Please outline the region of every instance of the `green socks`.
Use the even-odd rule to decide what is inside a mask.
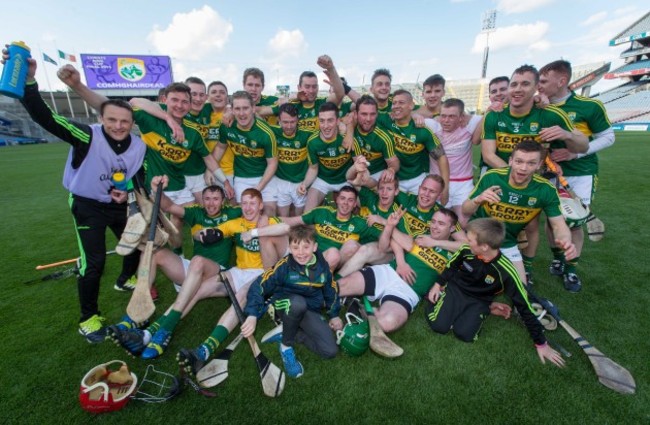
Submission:
[[[208,353],[208,357],[214,354],[221,343],[222,343],[228,338],[229,332],[225,327],[221,325],[217,325],[213,330],[210,336],[203,342],[201,346]]]
[[[526,272],[528,273],[532,273],[532,265],[534,261],[535,257],[530,257],[523,255],[522,256],[523,264]]]

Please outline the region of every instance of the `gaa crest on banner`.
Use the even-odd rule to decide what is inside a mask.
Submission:
[[[119,57],[117,61],[119,75],[123,78],[128,81],[135,82],[140,80],[144,78],[146,74],[146,70],[144,61],[140,59],[131,58],[127,58]]]

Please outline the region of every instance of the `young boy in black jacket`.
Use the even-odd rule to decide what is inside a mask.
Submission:
[[[293,347],[296,342],[302,343],[312,351],[324,358],[334,358],[338,349],[333,331],[342,329],[342,322],[338,315],[340,307],[337,288],[328,264],[317,248],[314,229],[305,225],[300,225],[292,228],[289,234],[289,246],[290,254],[278,261],[273,268],[267,271],[254,282],[249,289],[245,311],[248,317],[240,328],[243,336],[248,337],[255,332],[257,321],[264,313],[265,300],[269,299],[282,320],[282,324],[265,336],[261,342],[278,342],[287,375],[296,378],[303,374],[303,367],[297,359]],[[325,322],[320,313],[324,304],[329,320],[329,325]]]
[[[484,319],[490,314],[490,305],[496,295],[504,293],[511,298],[534,342],[540,359],[544,364],[547,359],[560,368],[565,364],[560,354],[549,346],[543,333],[543,328],[530,307],[525,287],[511,261],[502,254],[499,249],[505,236],[505,228],[502,222],[489,218],[481,218],[470,221],[466,229],[469,245],[463,245],[449,261],[448,265],[430,291],[427,298],[430,302],[426,308],[426,318],[430,327],[436,332],[446,334],[451,328],[458,338],[467,342],[476,341]]]

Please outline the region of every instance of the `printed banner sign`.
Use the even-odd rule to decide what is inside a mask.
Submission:
[[[81,60],[88,87],[92,89],[107,90],[105,89],[126,90],[130,89],[137,90],[157,90],[165,87],[173,82],[171,59],[167,56],[118,55],[88,54],[81,54]]]

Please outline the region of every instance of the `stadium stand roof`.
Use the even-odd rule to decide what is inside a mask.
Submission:
[[[611,66],[611,62],[596,62],[582,65],[574,66],[572,70],[572,79],[569,85],[570,89],[574,91],[588,86],[592,86],[598,82],[609,70]]]
[[[605,75],[605,79],[610,79],[624,77],[633,77],[631,76],[650,74],[650,59],[648,60],[643,60],[630,63],[624,65]]]
[[[636,40],[650,37],[650,11],[647,14],[643,16],[638,20],[620,33],[611,40],[608,45],[613,46]]]
[[[620,56],[622,58],[626,58],[650,54],[650,47],[644,46],[641,44],[633,41],[631,48],[628,49],[622,52]]]

